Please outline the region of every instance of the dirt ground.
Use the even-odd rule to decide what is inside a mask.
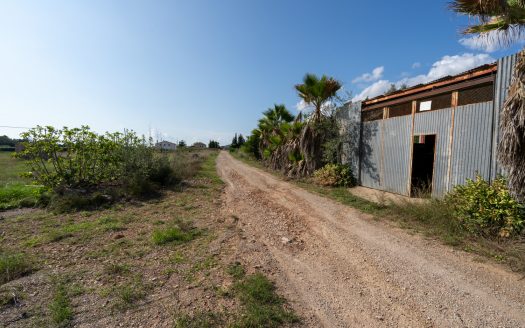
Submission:
[[[417,235],[325,198],[313,194],[232,158],[227,152],[221,152],[217,164],[219,175],[227,183],[222,210],[239,220],[237,224],[248,241],[245,246],[252,250],[249,256],[251,262],[260,261],[299,314],[304,318],[303,325],[314,327],[525,327],[525,282],[520,276],[497,264],[481,261],[474,255],[442,245],[437,241]]]

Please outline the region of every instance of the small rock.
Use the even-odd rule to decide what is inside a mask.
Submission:
[[[287,244],[290,243],[290,239],[286,237],[283,237],[282,236],[281,241],[283,244]]]

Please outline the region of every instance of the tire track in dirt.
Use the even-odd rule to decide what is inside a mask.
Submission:
[[[497,265],[474,262],[474,257],[422,237],[410,235],[404,230],[377,221],[370,216],[309,192],[234,159],[225,151],[218,156],[217,166],[220,176],[226,182],[225,211],[238,217],[243,230],[253,238],[261,242],[277,263],[282,274],[276,277],[277,283],[295,303],[299,312],[315,315],[325,327],[347,327],[351,326],[370,327],[471,327],[490,326],[525,327],[525,282],[517,275]]]

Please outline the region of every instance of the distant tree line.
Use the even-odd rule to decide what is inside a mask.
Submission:
[[[210,140],[208,146],[208,148],[213,149],[219,149],[220,147],[220,146],[219,142],[214,140]]]
[[[12,139],[5,135],[2,136],[0,136],[0,151],[14,151],[15,149],[16,144],[24,140],[20,139]]]

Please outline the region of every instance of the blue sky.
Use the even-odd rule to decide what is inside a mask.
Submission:
[[[462,41],[460,31],[469,21],[447,11],[447,1],[321,1],[278,0],[96,1],[45,1],[3,0],[0,6],[0,125],[29,127],[37,125],[74,126],[85,124],[100,132],[130,129],[174,141],[184,139],[189,142],[217,139],[223,144],[229,143],[234,132],[249,133],[264,110],[276,103],[283,103],[296,113],[298,101],[293,85],[300,82],[306,72],[331,75],[344,83],[344,88],[358,97],[380,92],[390,83],[423,82],[440,75],[461,71],[517,51],[517,47],[503,49],[490,45],[482,46],[470,40]],[[17,135],[21,130],[0,127],[0,134]]]

